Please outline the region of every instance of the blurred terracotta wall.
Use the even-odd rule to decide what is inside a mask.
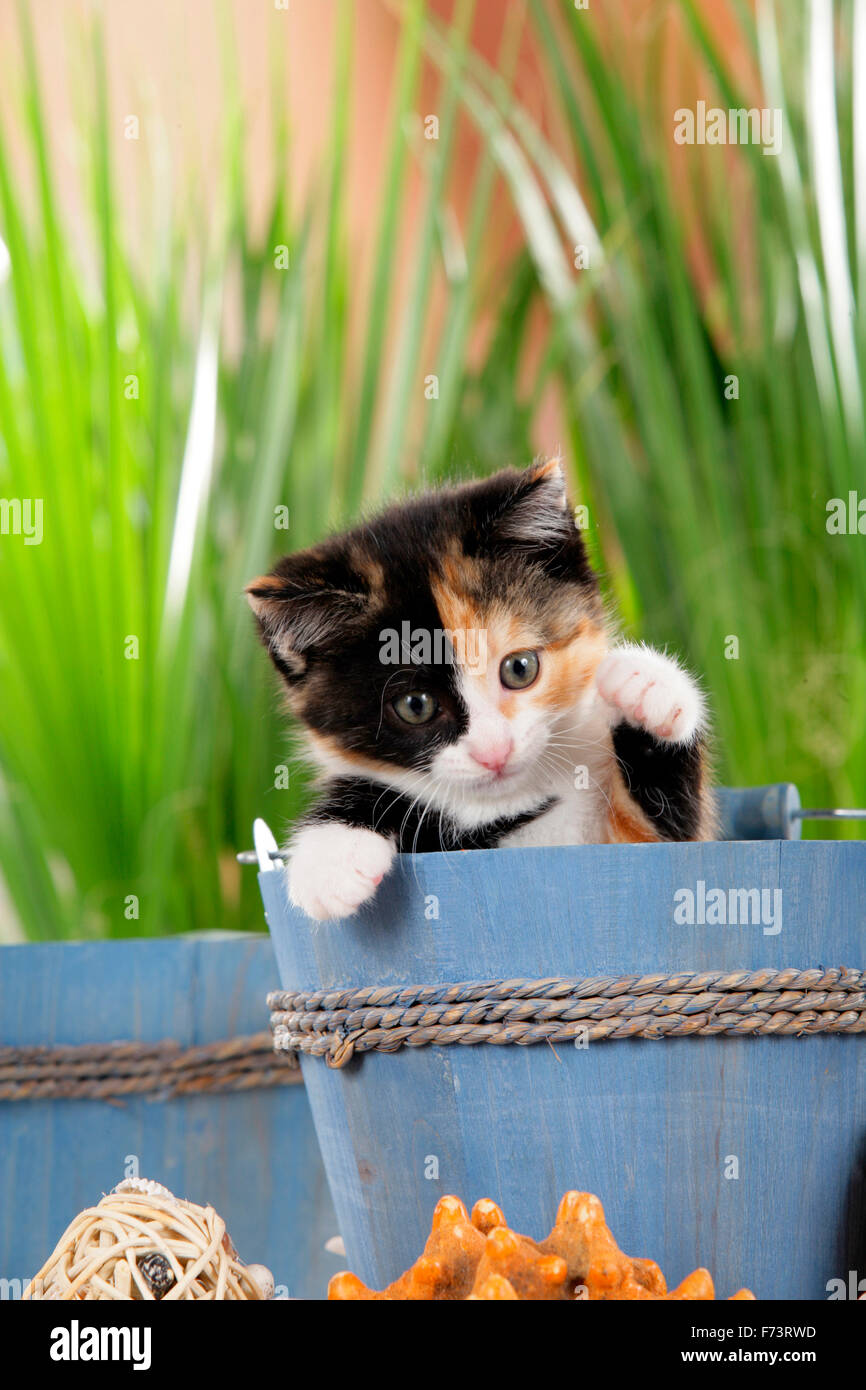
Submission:
[[[88,90],[85,41],[95,19],[102,22],[108,61],[118,183],[135,200],[139,172],[121,126],[127,114],[140,116],[143,143],[148,136],[167,139],[176,168],[207,186],[216,171],[222,95],[219,13],[222,7],[230,18],[248,123],[246,158],[252,200],[261,202],[270,170],[271,134],[268,105],[269,60],[274,46],[286,51],[289,79],[283,94],[292,132],[291,181],[302,188],[316,172],[318,150],[329,129],[334,28],[339,0],[288,0],[287,11],[271,0],[117,0],[28,0],[45,89],[45,102],[60,161],[61,184],[74,200],[77,176],[74,114]],[[382,0],[354,0],[355,55],[348,199],[353,226],[363,235],[376,216],[378,184],[387,147],[390,86],[399,32],[395,9]],[[0,0],[0,102],[12,102],[18,41],[17,0]],[[499,0],[479,0],[473,40],[485,54],[495,57],[506,8]],[[528,89],[535,78],[528,42],[519,64]],[[437,80],[428,70],[422,90],[422,102],[435,96]],[[447,19],[452,0],[441,0],[430,7]]]
[[[160,142],[165,141],[177,179],[193,181],[205,196],[212,191],[218,156],[222,90],[219,15],[224,11],[230,22],[248,124],[246,159],[251,204],[263,205],[270,168],[269,60],[276,46],[286,51],[289,77],[283,96],[292,132],[290,179],[301,188],[316,174],[318,150],[327,135],[331,105],[333,37],[339,0],[98,0],[25,0],[35,33],[50,127],[54,134],[61,186],[74,206],[80,179],[75,114],[90,89],[85,43],[96,19],[102,23],[108,57],[117,182],[132,206],[141,193],[141,158],[154,158]],[[352,135],[347,201],[352,229],[362,242],[377,216],[379,183],[387,147],[390,88],[399,33],[400,0],[353,0],[356,50],[353,78]],[[676,10],[667,0],[590,0],[591,23],[615,36],[614,58],[652,98],[652,89],[669,109],[695,94],[693,78],[683,71]],[[554,109],[527,25],[520,46],[514,87],[520,97],[556,141],[558,133],[550,120]],[[527,10],[524,0],[477,0],[473,44],[494,63],[507,15]],[[12,102],[18,41],[17,0],[0,0],[0,105]],[[463,126],[462,191],[471,183],[475,138],[467,122]],[[734,29],[725,7],[703,0],[704,15],[714,28]],[[142,139],[137,149],[123,139],[123,118],[133,113],[142,120]],[[438,76],[426,69],[419,108],[434,111]],[[449,19],[454,0],[431,0],[431,10]],[[665,55],[661,69],[646,69],[659,50]],[[545,0],[552,12],[561,9],[562,0]]]
[[[125,234],[131,243],[148,237],[154,182],[159,196],[191,200],[200,212],[204,232],[213,214],[220,145],[223,84],[220,13],[228,19],[246,116],[245,162],[249,204],[254,217],[264,209],[270,184],[272,143],[269,71],[275,48],[286,52],[288,80],[282,93],[291,131],[289,180],[299,194],[319,172],[318,156],[330,126],[335,22],[340,0],[280,0],[27,0],[36,42],[61,192],[69,214],[70,235],[79,230],[85,160],[76,115],[92,97],[86,40],[99,20],[107,50],[114,175],[127,215]],[[388,149],[391,84],[399,35],[400,0],[354,0],[355,46],[352,93],[350,158],[345,189],[351,253],[363,276],[380,206],[380,182]],[[591,21],[609,41],[610,60],[623,65],[636,89],[668,111],[695,98],[694,72],[684,69],[676,10],[665,0],[590,0]],[[555,125],[556,102],[548,91],[528,25],[522,28],[514,84],[518,96],[568,158],[567,142]],[[477,0],[472,44],[495,64],[505,23],[519,22],[526,10],[524,0]],[[0,107],[14,109],[18,43],[18,0],[0,0]],[[468,120],[461,125],[457,179],[449,194],[459,215],[471,189],[478,140]],[[518,241],[519,231],[503,193],[484,248],[495,267]],[[422,186],[416,176],[409,197],[409,233],[394,272],[397,304],[411,265],[412,218]],[[422,114],[437,111],[438,73],[425,68],[418,108]],[[702,0],[706,17],[716,28],[731,24],[724,7]],[[557,448],[553,418],[540,426],[539,449]],[[139,116],[142,137],[136,142],[124,139],[123,122],[128,115]],[[454,0],[431,0],[431,10],[450,19]],[[552,11],[561,9],[561,0],[546,0]]]

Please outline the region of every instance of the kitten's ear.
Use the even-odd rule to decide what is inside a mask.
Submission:
[[[560,542],[575,528],[568,506],[564,471],[559,457],[531,465],[519,476],[516,485],[495,523],[495,534],[498,539],[531,545],[543,545]]]
[[[475,500],[475,514],[480,546],[497,556],[506,557],[518,551],[525,561],[541,564],[551,577],[594,587],[596,580],[579,530],[568,502],[564,471],[560,458],[534,463],[521,473],[503,472],[479,485]]]
[[[246,587],[246,596],[258,623],[262,639],[279,671],[289,680],[297,680],[306,671],[308,654],[312,651],[329,649],[340,643],[363,615],[369,605],[369,586],[362,576],[354,571],[342,557],[315,548],[282,558],[269,574],[253,581]]]

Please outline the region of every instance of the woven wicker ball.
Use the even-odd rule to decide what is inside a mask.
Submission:
[[[54,1251],[24,1292],[24,1300],[127,1300],[164,1301],[196,1299],[259,1300],[273,1297],[274,1279],[264,1266],[242,1264],[226,1231],[225,1224],[213,1208],[178,1199],[161,1184],[142,1179],[126,1179],[95,1206],[79,1214],[64,1233]]]

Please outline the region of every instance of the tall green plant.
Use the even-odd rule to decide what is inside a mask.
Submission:
[[[652,77],[661,70],[663,25],[646,53],[646,93],[622,67],[629,37],[569,4],[531,0],[532,27],[571,149],[557,152],[490,67],[474,54],[464,85],[467,107],[501,159],[552,320],[574,460],[611,581],[632,632],[681,651],[703,675],[715,710],[719,771],[733,784],[795,779],[809,804],[863,805],[866,800],[866,534],[832,532],[833,499],[866,501],[863,394],[866,377],[866,157],[866,25],[861,8],[812,2],[801,25],[788,7],[732,5],[733,38],[722,52],[698,0],[681,0],[687,43],[685,64],[707,106],[778,108],[782,114],[782,154],[768,157],[758,144],[680,151],[674,142],[674,106]],[[733,76],[729,48],[752,57],[760,81],[746,93]],[[448,38],[432,18],[426,36],[435,61],[442,63]],[[838,833],[860,835],[863,827],[848,823]]]
[[[243,586],[282,550],[303,546],[410,476],[443,476],[458,462],[484,468],[530,456],[528,412],[520,406],[516,361],[500,333],[479,363],[469,357],[478,311],[512,315],[511,297],[491,298],[482,276],[482,235],[495,181],[495,164],[483,159],[470,210],[468,242],[443,217],[455,163],[456,95],[475,4],[458,4],[440,97],[438,142],[411,137],[426,5],[412,0],[403,25],[392,100],[391,138],[369,284],[349,260],[344,185],[349,148],[354,6],[341,4],[335,51],[331,125],[323,140],[321,187],[301,204],[290,202],[281,174],[290,133],[279,119],[271,202],[263,236],[255,237],[248,222],[240,105],[230,67],[226,68],[221,186],[208,217],[153,188],[152,259],[134,253],[110,158],[112,133],[98,33],[89,60],[95,96],[81,145],[88,154],[90,270],[72,252],[56,184],[32,38],[24,13],[20,54],[4,56],[4,67],[21,67],[17,133],[27,159],[23,173],[10,150],[11,129],[0,129],[0,232],[9,262],[0,290],[0,496],[42,501],[44,534],[38,546],[12,534],[0,536],[0,850],[2,935],[41,938],[153,933],[262,924],[253,874],[239,871],[234,853],[249,843],[252,818],[261,813],[280,831],[304,798],[304,780],[292,760],[277,696],[243,598]],[[389,304],[393,262],[406,244],[411,180],[421,178],[421,215],[412,232],[410,289],[402,304]],[[494,444],[485,428],[501,392],[511,403]],[[425,330],[438,292],[442,327],[433,341]],[[515,61],[515,30],[508,27],[502,65]],[[362,326],[360,358],[349,352]],[[436,375],[438,396],[424,387]]]
[[[111,162],[112,135],[98,31],[91,51],[92,115],[83,137],[90,214],[88,254],[80,261],[70,245],[25,9],[20,52],[2,61],[20,68],[16,142],[0,130],[0,353],[0,486],[6,532],[0,539],[0,925],[5,938],[145,933],[260,924],[255,887],[233,860],[257,813],[282,826],[306,793],[288,750],[276,696],[245,610],[241,588],[278,550],[303,545],[406,480],[444,477],[459,466],[482,470],[530,457],[536,407],[552,376],[559,380],[580,494],[594,518],[588,538],[631,630],[681,650],[705,675],[717,716],[721,773],[735,783],[794,777],[810,802],[862,800],[866,777],[865,537],[827,534],[826,501],[865,489],[861,422],[866,332],[861,288],[866,264],[863,79],[866,25],[841,6],[836,17],[853,57],[836,66],[824,5],[814,4],[808,30],[735,5],[745,46],[752,46],[767,102],[786,111],[782,158],[745,146],[734,152],[743,204],[733,209],[715,150],[687,151],[697,198],[672,177],[672,114],[638,98],[589,11],[533,0],[530,20],[572,149],[559,153],[515,100],[511,78],[522,38],[523,6],[509,7],[499,61],[489,68],[469,46],[474,3],[462,0],[447,28],[415,0],[403,6],[388,155],[369,281],[349,262],[344,183],[351,138],[352,5],[341,4],[321,188],[297,205],[278,176],[290,135],[280,121],[269,214],[262,237],[248,225],[240,103],[227,68],[221,191],[209,218],[158,191],[148,259],[134,253]],[[695,3],[682,0],[693,60],[701,63],[706,100],[748,106]],[[509,189],[526,241],[508,274],[489,284],[484,257],[497,181]],[[464,229],[449,211],[461,112],[477,124],[483,143]],[[412,137],[418,77],[426,54],[442,73],[439,141]],[[545,351],[528,396],[517,384],[532,314],[541,296],[551,312]],[[412,177],[423,181],[406,298],[393,303],[391,266],[406,243]],[[13,504],[43,502],[42,544],[25,546]],[[698,277],[692,252],[696,237],[710,274]],[[478,355],[480,315],[493,325]]]

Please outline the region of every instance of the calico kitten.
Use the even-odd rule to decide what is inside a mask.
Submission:
[[[290,846],[289,889],[291,901],[314,919],[345,918],[371,897],[398,852],[487,847],[711,838],[713,817],[703,750],[704,704],[696,684],[672,659],[644,646],[614,644],[595,578],[569,508],[561,465],[553,460],[409,499],[345,533],[284,559],[246,590],[264,642],[284,683],[290,709],[305,728],[309,753],[322,774],[318,800],[296,829]]]

